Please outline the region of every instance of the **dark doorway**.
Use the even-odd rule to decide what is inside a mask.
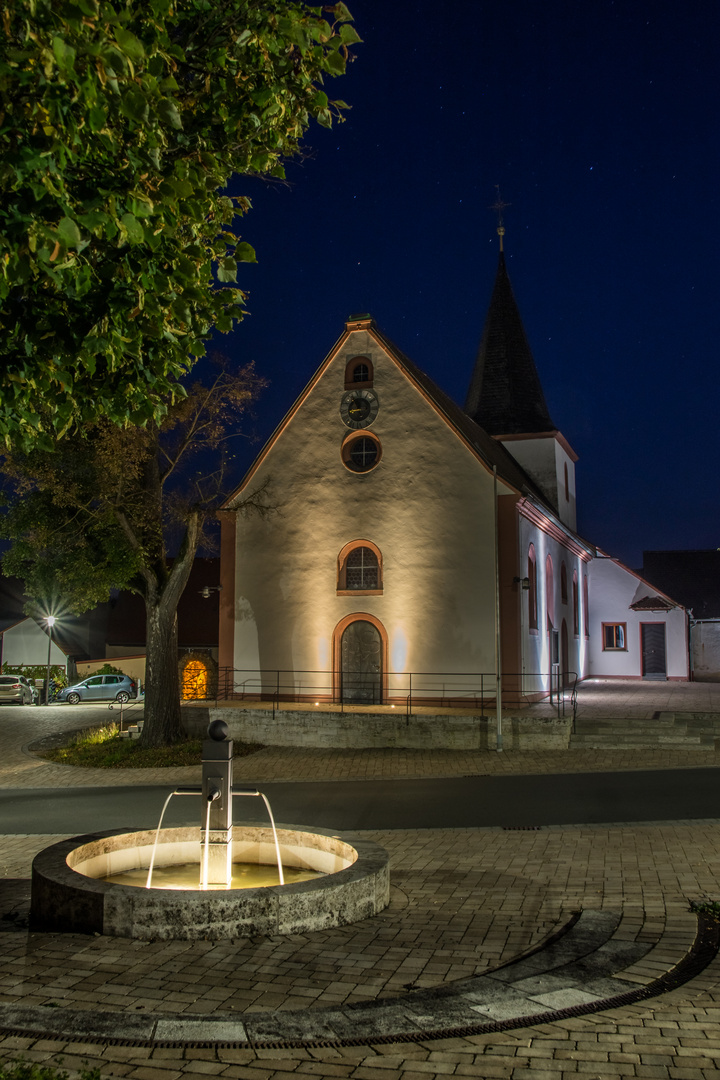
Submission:
[[[642,662],[642,675],[646,678],[664,679],[666,675],[666,654],[665,623],[641,623]]]
[[[355,620],[343,632],[341,643],[341,689],[342,699],[344,703],[377,704],[382,703],[382,639],[379,631],[372,623],[362,620]]]

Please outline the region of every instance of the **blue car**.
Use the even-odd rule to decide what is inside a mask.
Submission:
[[[126,702],[132,697],[137,697],[137,683],[126,675],[111,674],[92,676],[79,683],[64,689],[58,694],[56,699],[59,703],[65,701],[70,704],[75,705],[83,701],[116,701],[122,703]]]

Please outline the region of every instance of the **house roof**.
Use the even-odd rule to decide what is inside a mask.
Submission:
[[[687,608],[691,609],[694,619],[720,618],[720,549],[691,549],[687,550],[652,550],[643,552],[643,575],[649,578],[665,591],[676,597]]]
[[[551,420],[540,380],[507,271],[504,254],[500,252],[497,274],[479,349],[465,404],[465,412],[491,435],[543,433],[557,430]]]
[[[685,605],[666,593],[658,587],[657,583],[650,583],[643,572],[632,569],[616,558],[597,547],[596,553],[600,561],[606,561],[614,564],[636,579],[638,584],[634,598],[629,605],[629,609],[641,611],[645,610],[668,611],[675,609],[685,610]]]
[[[636,601],[630,604],[630,608],[635,611],[667,611],[671,610],[677,606],[667,599],[657,595],[652,595],[643,597]]]

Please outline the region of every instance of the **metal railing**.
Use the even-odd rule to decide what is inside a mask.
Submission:
[[[496,708],[496,672],[393,672],[387,674],[345,671],[340,675],[329,670],[242,669],[219,668],[213,687],[200,686],[196,695],[184,693],[185,700],[222,701],[257,701],[271,703],[273,711],[300,703],[335,707],[342,713],[372,706],[403,709],[408,719],[418,707],[452,708],[471,711],[484,717]],[[562,672],[557,664],[549,671],[541,672],[503,673],[501,683],[503,708],[526,706],[533,700],[546,699],[560,717],[564,717],[569,706],[574,722],[577,705],[577,672]]]

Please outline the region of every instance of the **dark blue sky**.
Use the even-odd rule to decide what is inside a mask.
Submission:
[[[454,3],[355,0],[349,4],[363,42],[346,77],[328,82],[328,92],[353,105],[347,121],[329,132],[314,127],[306,139],[311,158],[288,165],[291,188],[241,181],[255,206],[242,225],[243,237],[256,247],[259,263],[242,269],[251,315],[219,346],[239,361],[251,360],[272,383],[257,405],[257,434],[267,437],[339,336],[348,313],[370,311],[383,331],[461,405],[473,366],[497,264],[495,184],[510,205],[505,215],[508,268],[554,421],[577,452],[579,532],[634,567],[640,565],[642,548],[720,547],[718,484],[718,249],[720,156],[717,135],[719,6],[707,0],[498,0]]]

